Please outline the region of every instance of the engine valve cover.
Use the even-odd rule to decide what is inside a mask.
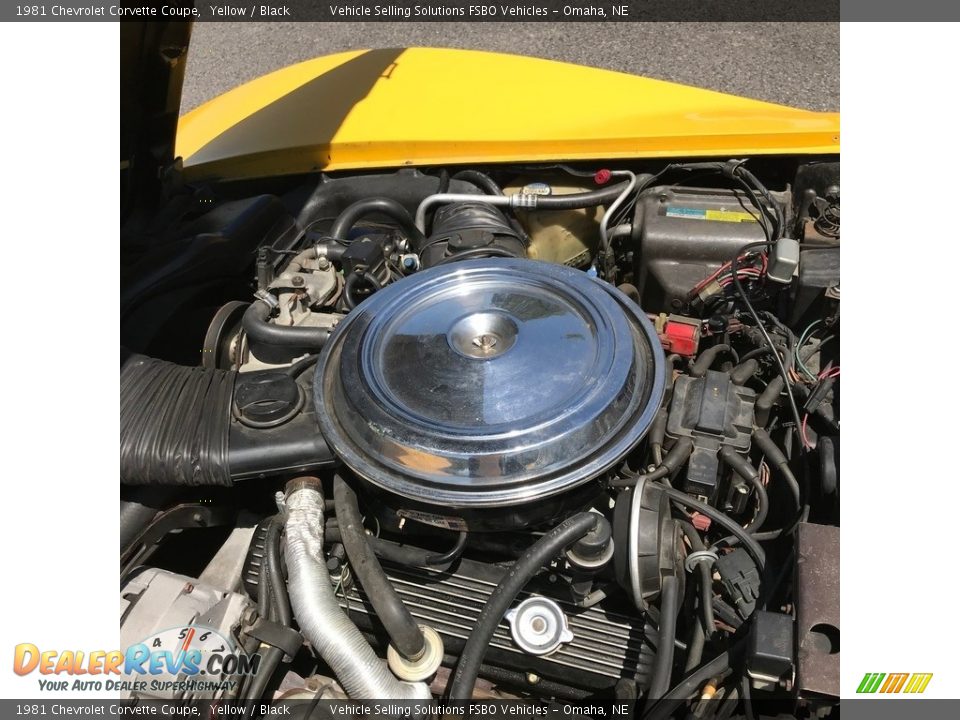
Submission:
[[[530,260],[493,258],[440,265],[389,285],[353,310],[330,337],[319,362],[314,386],[321,430],[333,449],[358,476],[391,493],[421,503],[449,508],[503,507],[561,493],[592,479],[623,457],[645,434],[662,399],[664,375],[662,349],[652,324],[626,296],[574,269]]]

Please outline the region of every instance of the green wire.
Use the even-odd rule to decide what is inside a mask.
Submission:
[[[813,328],[822,321],[819,319],[811,323],[802,333],[795,349],[795,355],[798,367],[812,380],[816,381],[817,377],[806,367],[800,355],[803,346],[808,334]]]

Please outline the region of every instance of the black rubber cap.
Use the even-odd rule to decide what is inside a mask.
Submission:
[[[708,328],[715,334],[723,333],[728,328],[728,319],[720,315],[715,315],[708,319]]]
[[[605,517],[597,514],[597,521],[594,528],[571,547],[570,551],[575,557],[590,561],[596,561],[603,557],[612,539],[612,527]]]
[[[262,428],[280,425],[295,416],[303,405],[303,394],[296,380],[285,373],[275,372],[263,372],[238,376],[235,387],[234,400],[235,413],[241,422],[251,427]]]

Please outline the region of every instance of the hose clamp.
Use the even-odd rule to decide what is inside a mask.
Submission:
[[[510,207],[515,208],[536,208],[540,196],[532,193],[517,193],[510,196]]]
[[[272,294],[266,290],[261,289],[256,291],[254,294],[254,298],[267,304],[272,310],[277,308],[279,305],[279,300]]]
[[[715,564],[718,556],[716,550],[705,550],[695,551],[688,554],[685,560],[685,568],[687,572],[693,572],[697,565],[701,563],[706,563],[710,566]]]

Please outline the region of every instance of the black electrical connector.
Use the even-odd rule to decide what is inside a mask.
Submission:
[[[756,607],[760,589],[760,576],[755,563],[744,549],[736,548],[729,553],[719,556],[716,562],[716,568],[720,576],[725,593],[728,599],[733,605],[736,611],[743,619],[747,619],[753,612]]]
[[[383,276],[386,265],[386,256],[384,245],[387,239],[384,235],[373,237],[363,237],[349,244],[342,254],[341,260],[343,271],[345,276],[355,273],[360,274],[364,272],[371,272],[378,280]]]
[[[764,689],[773,689],[780,681],[792,678],[794,666],[794,627],[793,618],[786,614],[760,610],[755,615],[747,658],[747,670],[755,686]]]
[[[814,414],[831,390],[836,380],[833,376],[821,380],[814,388],[807,398],[804,404],[803,409],[806,414]]]

